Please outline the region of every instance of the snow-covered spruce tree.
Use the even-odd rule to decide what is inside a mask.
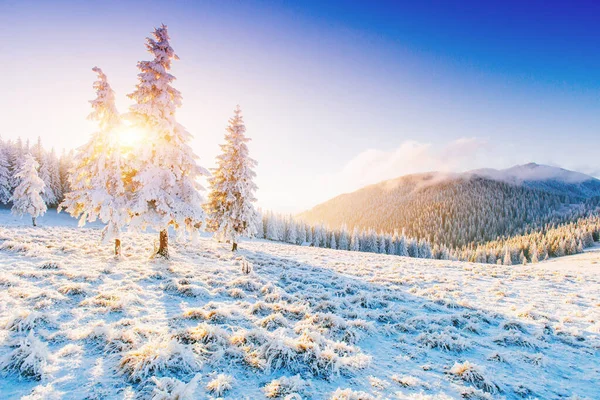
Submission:
[[[277,241],[281,240],[281,233],[280,222],[278,216],[271,211],[267,215],[265,227],[266,234],[265,237],[270,240]]]
[[[300,245],[304,244],[306,241],[306,228],[305,224],[301,221],[299,221],[297,225],[297,241],[296,243]]]
[[[382,231],[378,236],[377,238],[378,246],[377,252],[381,254],[387,254],[386,243],[386,238],[384,233]]]
[[[264,238],[264,231],[263,218],[264,218],[262,210],[259,208],[256,213],[255,217],[256,237],[259,238]]]
[[[47,209],[46,205],[41,196],[44,191],[45,187],[44,181],[39,177],[38,172],[39,165],[31,154],[27,154],[24,158],[15,176],[19,179],[19,183],[15,190],[10,200],[13,203],[12,212],[17,215],[21,216],[26,213],[31,215],[33,226],[36,226],[36,218],[44,214]]]
[[[40,165],[39,173],[40,177],[45,183],[45,190],[42,196],[45,202],[49,206],[55,206],[57,198],[52,188],[52,180],[50,168],[49,163],[49,159],[48,154],[42,151],[39,163]]]
[[[197,158],[189,145],[192,136],[176,119],[176,110],[182,103],[182,94],[171,85],[175,78],[170,72],[172,59],[178,59],[169,42],[167,26],[163,25],[155,30],[146,41],[146,48],[154,57],[152,61],[138,61],[139,75],[135,91],[127,96],[136,102],[130,108],[130,114],[133,124],[148,134],[140,144],[135,161],[135,171],[133,178],[135,189],[131,208],[132,214],[131,227],[144,230],[149,226],[159,231],[159,248],[155,255],[169,259],[168,238],[168,227],[173,226],[178,233],[183,234],[187,232],[194,234],[206,219],[202,207],[203,199],[199,192],[205,190],[198,181],[199,176],[211,174],[196,163]]]
[[[9,168],[8,150],[8,146],[4,142],[0,141],[0,202],[4,204],[8,203],[11,196],[11,180]]]
[[[245,136],[246,129],[239,104],[234,111],[234,116],[230,119],[225,136],[225,143],[221,145],[222,153],[217,158],[217,167],[212,170],[212,175],[209,179],[210,190],[205,209],[207,216],[207,229],[213,232],[218,240],[232,242],[232,252],[237,250],[239,237],[256,235],[255,219],[257,213],[253,205],[256,200],[254,193],[257,188],[253,180],[256,175],[253,169],[258,163],[249,156],[247,144],[251,139]],[[291,216],[287,224],[286,238],[288,242],[296,244],[296,226]]]
[[[54,193],[56,200],[55,199],[56,204],[61,204],[59,203],[63,201],[64,197],[62,185],[60,180],[59,165],[59,161],[53,148],[48,155],[48,165],[50,177],[50,183],[53,194]]]
[[[351,237],[350,242],[349,250],[354,251],[360,251],[360,234],[358,228],[359,227],[354,227]]]
[[[122,157],[117,130],[120,126],[120,117],[115,105],[114,92],[108,83],[106,76],[100,68],[96,67],[92,70],[98,74],[98,79],[94,84],[97,96],[91,103],[93,110],[88,118],[98,123],[100,129],[93,134],[89,141],[77,150],[69,177],[71,192],[67,193],[58,210],[64,209],[75,218],[79,218],[79,225],[83,226],[87,222],[92,222],[99,219],[106,224],[102,232],[103,243],[115,239],[115,255],[119,255],[121,246],[120,234],[121,230],[127,223],[129,218],[128,209],[129,195],[126,189],[126,183],[124,178],[127,174]]]
[[[328,247],[332,249],[336,249],[338,248],[335,235],[335,232],[332,231],[330,235],[329,245]]]
[[[63,195],[63,201],[65,196],[65,195],[71,191],[71,188],[69,180],[70,174],[74,161],[74,149],[67,152],[63,149],[58,161],[59,175],[60,182],[61,186],[61,191]]]
[[[13,193],[20,182],[17,173],[21,165],[23,159],[26,153],[23,147],[23,143],[21,138],[19,137],[11,148],[9,156],[9,167],[11,179],[10,180],[11,190]]]
[[[346,224],[342,224],[340,231],[338,247],[341,250],[348,250],[349,248],[349,238],[347,226]]]

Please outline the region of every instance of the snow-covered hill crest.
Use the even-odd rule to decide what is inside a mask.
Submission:
[[[570,196],[576,198],[587,198],[596,196],[600,196],[600,180],[588,175],[579,172],[567,170],[562,168],[533,163],[530,163],[501,170],[491,169],[482,169],[469,171],[465,175],[474,175],[518,185],[522,185],[531,188],[545,191],[550,193]]]

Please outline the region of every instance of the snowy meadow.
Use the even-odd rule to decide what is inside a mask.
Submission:
[[[202,237],[195,243],[172,243],[171,259],[149,258],[155,248],[156,234],[125,234],[121,258],[115,258],[110,245],[97,247],[102,234],[99,226],[80,229],[68,215],[48,213],[35,229],[2,209],[0,216],[0,389],[1,398],[109,398],[186,399],[206,398],[369,399],[407,398],[424,399],[565,398],[592,399],[599,398],[600,354],[600,253],[591,252],[528,266],[508,266],[431,260],[288,245],[261,240],[243,241],[237,254],[228,246]]]

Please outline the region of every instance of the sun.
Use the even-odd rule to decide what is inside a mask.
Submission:
[[[121,129],[117,132],[117,138],[121,146],[125,148],[133,148],[140,144],[144,139],[147,135],[144,129],[140,128],[141,127],[130,125],[132,126],[126,126]]]

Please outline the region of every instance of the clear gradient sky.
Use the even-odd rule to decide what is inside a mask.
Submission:
[[[244,111],[252,156],[258,160],[259,206],[286,212],[301,211],[333,196],[368,184],[408,173],[435,170],[458,171],[482,167],[504,167],[532,161],[561,166],[600,177],[600,1],[343,1],[76,1],[0,1],[0,116],[0,135],[5,139],[42,137],[44,145],[71,149],[84,143],[95,127],[85,120],[93,96],[94,66],[102,67],[116,92],[120,111],[125,112],[130,103],[126,96],[136,84],[136,61],[148,59],[143,40],[156,25],[168,25],[174,49],[181,59],[172,68],[185,101],[177,117],[195,137],[192,145],[204,167],[212,167],[232,108],[239,103]]]

